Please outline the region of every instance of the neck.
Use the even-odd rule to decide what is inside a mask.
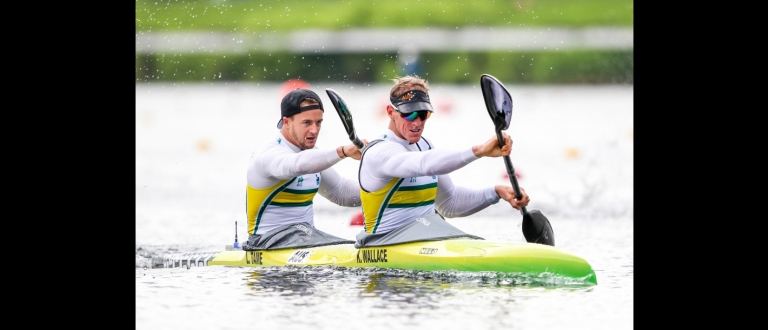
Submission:
[[[284,126],[284,127],[280,129],[280,131],[285,140],[290,143],[297,147],[301,150],[303,150],[298,142],[293,139],[289,133],[286,126]]]
[[[405,140],[405,138],[401,133],[396,127],[394,120],[395,119],[390,119],[390,122],[388,128],[391,131],[398,137]]]

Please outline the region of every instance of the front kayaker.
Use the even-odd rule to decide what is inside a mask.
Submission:
[[[512,185],[492,185],[476,188],[455,186],[448,174],[482,157],[502,157],[510,154],[513,140],[503,132],[504,146],[500,148],[495,134],[485,143],[456,150],[436,149],[434,142],[422,136],[427,121],[434,111],[428,93],[428,82],[415,74],[394,79],[394,85],[390,91],[390,103],[386,107],[386,113],[390,119],[388,129],[364,148],[358,175],[363,208],[364,228],[356,237],[355,247],[378,246],[415,241],[462,237],[481,238],[464,232],[446,222],[443,217],[451,218],[471,215],[503,199],[516,209],[527,206],[531,199],[521,187],[522,198],[517,201]]]
[[[362,152],[353,144],[343,145],[334,149],[322,150],[316,147],[323,119],[324,109],[319,96],[311,90],[298,88],[291,91],[284,96],[281,102],[281,118],[277,125],[279,131],[259,149],[252,154],[247,170],[246,200],[248,241],[243,244],[243,250],[253,250],[317,246],[352,242],[321,231],[314,227],[313,199],[317,193],[340,206],[353,207],[361,205],[358,183],[342,176],[331,167],[347,157],[359,160]]]

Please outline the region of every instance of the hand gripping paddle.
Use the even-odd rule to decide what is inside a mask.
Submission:
[[[357,148],[361,150],[364,146],[363,142],[358,138],[354,128],[353,123],[352,116],[346,104],[339,94],[332,89],[328,88],[326,91],[344,126],[350,140]]]
[[[481,88],[487,110],[494,123],[499,145],[502,146],[504,141],[501,132],[509,127],[512,113],[512,99],[506,88],[494,77],[484,73],[481,77]],[[554,233],[548,219],[538,210],[527,211],[526,207],[522,207],[521,212],[523,216],[522,228],[524,236],[527,242],[532,243],[536,243],[554,246],[555,242]],[[521,198],[522,196],[512,164],[509,156],[503,156],[509,178],[517,198]]]

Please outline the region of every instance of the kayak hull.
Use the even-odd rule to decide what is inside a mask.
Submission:
[[[545,273],[581,279],[589,283],[597,284],[595,273],[590,264],[582,258],[549,245],[530,243],[507,242],[467,239],[451,239],[436,241],[425,241],[376,247],[355,248],[353,244],[342,244],[305,248],[296,248],[273,250],[249,251],[235,250],[216,252],[180,253],[169,255],[163,258],[163,267],[211,266],[216,265],[245,267],[294,266],[316,266],[371,267],[432,271],[447,270],[478,272],[520,273],[537,275]]]

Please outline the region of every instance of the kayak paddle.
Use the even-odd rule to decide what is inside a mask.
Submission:
[[[343,124],[351,142],[361,150],[364,146],[363,142],[358,138],[353,125],[352,116],[346,104],[339,94],[332,89],[328,88],[326,91]]]
[[[494,123],[499,145],[502,146],[504,141],[501,132],[509,127],[512,113],[512,100],[511,96],[505,87],[493,76],[486,74],[481,74],[481,88],[487,110]],[[522,228],[526,241],[530,243],[536,243],[555,246],[555,237],[550,223],[546,216],[539,210],[534,210],[528,211],[525,207],[521,207],[521,212],[523,216]],[[515,172],[509,156],[503,156],[509,178],[517,198],[521,198],[522,196]]]

